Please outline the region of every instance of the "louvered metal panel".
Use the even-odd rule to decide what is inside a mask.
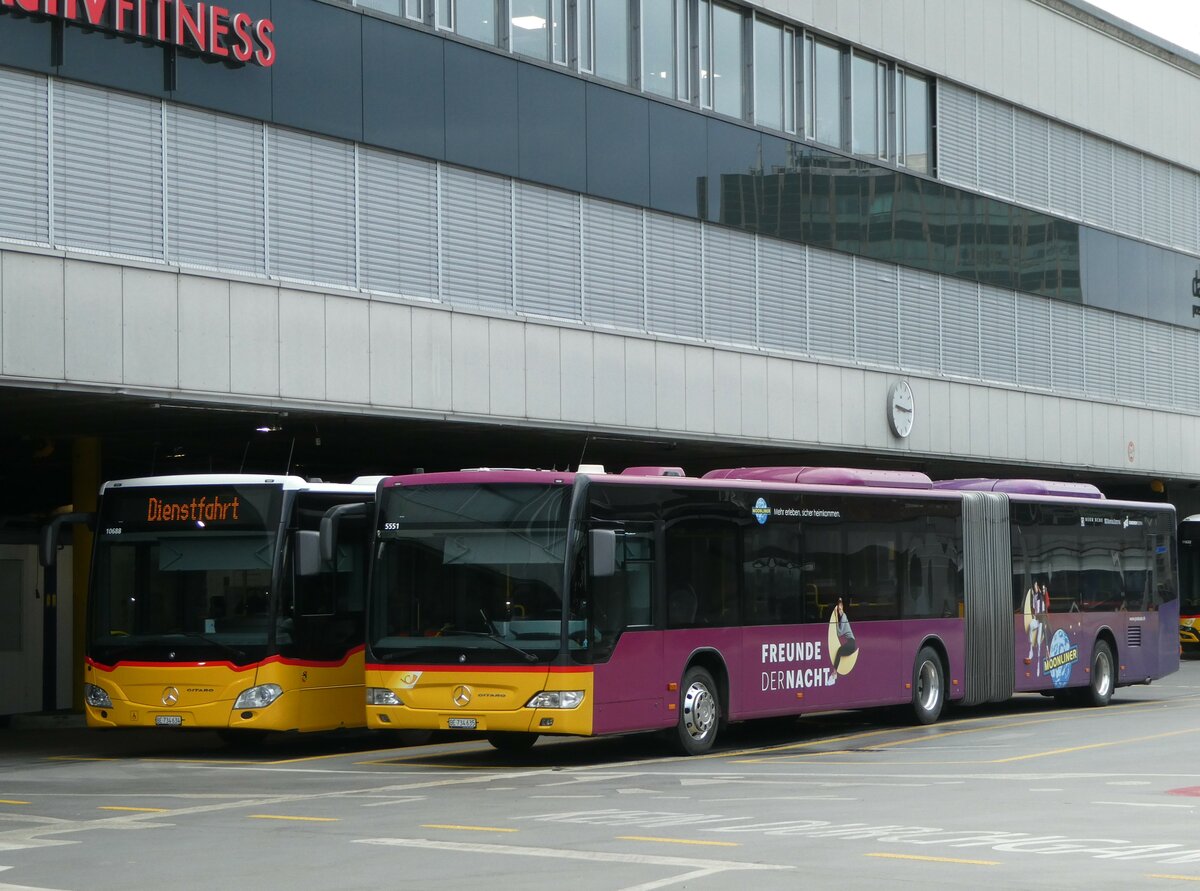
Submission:
[[[1138,237],[1144,235],[1143,214],[1144,186],[1143,155],[1119,145],[1112,145],[1102,140],[1095,141],[1111,146],[1112,158],[1112,180],[1113,226],[1121,233]]]
[[[1198,210],[1197,201],[1200,194],[1200,176],[1189,170],[1173,165],[1170,172],[1171,182],[1170,190],[1171,207],[1172,243],[1179,248],[1193,252],[1200,251],[1200,214]]]
[[[575,321],[582,321],[581,264],[581,242],[579,196],[526,183],[516,183],[516,235],[515,240],[516,308],[521,313]]]
[[[936,89],[938,122],[937,133],[937,165],[939,178],[945,181],[972,188],[978,186],[978,166],[977,162],[978,132],[976,113],[977,98],[975,92],[945,81],[939,81]]]
[[[1084,134],[1082,146],[1082,186],[1083,216],[1088,222],[1107,228],[1114,227],[1114,199],[1113,156],[1112,144],[1090,134]]]
[[[44,78],[0,68],[0,157],[4,158],[5,173],[3,186],[0,190],[0,237],[44,243],[49,242],[48,147],[47,104],[48,81]]]
[[[162,106],[160,102],[56,80],[53,87],[54,129],[54,238],[59,245],[160,260],[164,258],[163,231],[163,185]]]
[[[1083,394],[1085,390],[1085,341],[1083,315],[1083,308],[1079,305],[1051,300],[1051,324],[1054,334],[1052,360],[1052,386],[1057,393]]]
[[[1153,406],[1170,407],[1173,402],[1172,331],[1170,326],[1154,322],[1145,322],[1145,338],[1146,398]]]
[[[1057,122],[1049,121],[1050,158],[1049,181],[1051,210],[1077,219],[1082,216],[1082,192],[1081,165],[1082,135],[1079,131]]]
[[[349,143],[273,127],[269,132],[268,151],[268,179],[270,248],[270,272],[279,277],[351,287],[356,286],[355,215],[355,170],[354,147]]]
[[[811,353],[816,356],[853,361],[855,344],[854,329],[855,312],[853,267],[851,257],[815,248],[809,248],[809,340]]]
[[[437,169],[435,163],[371,149],[361,149],[359,163],[359,284],[364,289],[425,299],[438,299]]]
[[[703,334],[702,282],[701,269],[701,234],[699,222],[655,213],[646,213],[647,318],[649,330],[653,333],[686,337],[701,338]]]
[[[706,340],[748,346],[757,346],[757,312],[755,236],[723,227],[705,225],[702,231],[704,258],[704,336]]]
[[[1171,166],[1163,161],[1149,157],[1143,157],[1142,171],[1143,179],[1143,216],[1144,234],[1146,238],[1164,244],[1172,244],[1171,214],[1172,210],[1170,190],[1171,186]]]
[[[899,363],[902,368],[938,373],[942,368],[942,339],[940,282],[938,276],[901,267],[899,274],[900,297],[899,318]]]
[[[511,182],[505,179],[443,165],[440,188],[442,261],[442,296],[445,301],[459,306],[511,311],[513,307],[512,277],[513,273],[512,212]]]
[[[584,289],[583,308],[585,322],[634,331],[644,331],[646,327],[644,286],[645,266],[642,210],[584,196],[583,200],[583,273]]]
[[[1014,130],[1012,105],[980,95],[978,100],[979,156],[979,187],[983,190],[1004,198],[1012,198],[1014,188]]]
[[[173,262],[219,269],[244,271],[262,275],[266,273],[265,204],[262,124],[178,106],[167,106],[167,150],[168,254]],[[236,188],[227,196],[213,192],[211,176],[214,171],[236,173]]]
[[[1191,411],[1200,410],[1200,332],[1181,328],[1174,328],[1172,357],[1174,393],[1174,403],[1176,407]]]
[[[856,358],[860,361],[891,367],[899,366],[898,305],[898,267],[856,257],[855,262],[856,299],[855,304]]]
[[[1017,307],[1017,366],[1018,382],[1023,386],[1047,389],[1051,388],[1052,336],[1049,300],[1018,293],[1016,297]]]
[[[1085,312],[1084,321],[1086,342],[1085,347],[1086,359],[1087,393],[1094,398],[1114,399],[1116,394],[1117,369],[1113,360],[1116,344],[1116,319],[1114,314],[1103,310],[1088,308]]]
[[[1016,383],[1017,356],[1015,335],[1016,325],[1016,311],[1015,296],[1013,292],[988,286],[980,286],[981,361],[981,376],[986,380],[1010,384]]]
[[[1116,335],[1117,389],[1118,399],[1133,402],[1144,402],[1146,397],[1144,320],[1124,316],[1116,316],[1117,328]]]
[[[976,378],[980,377],[980,324],[979,285],[951,278],[943,278],[942,283],[943,365],[943,371],[948,374]]]
[[[1014,692],[1015,639],[1012,597],[1012,563],[1008,497],[1000,493],[963,492],[965,619],[965,644],[964,705],[1007,700]]]
[[[761,236],[758,240],[758,261],[759,277],[758,288],[760,345],[766,348],[799,355],[808,354],[807,250],[802,246]]]
[[[1049,208],[1049,197],[1050,155],[1048,121],[1043,117],[1018,108],[1015,112],[1014,124],[1015,140],[1015,179],[1014,196],[1016,200],[1030,206],[1044,209]]]

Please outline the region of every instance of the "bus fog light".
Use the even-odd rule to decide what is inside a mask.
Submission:
[[[366,690],[366,701],[367,705],[383,706],[400,706],[404,704],[400,698],[392,690],[385,688],[368,687]]]
[[[234,709],[254,709],[268,706],[281,696],[283,691],[279,685],[273,684],[265,684],[248,689],[239,695],[234,705]]]
[[[97,708],[112,708],[112,701],[106,691],[99,687],[91,684],[85,684],[85,699],[88,705]]]
[[[584,701],[584,691],[544,691],[537,694],[530,699],[526,707],[538,709],[575,709]]]

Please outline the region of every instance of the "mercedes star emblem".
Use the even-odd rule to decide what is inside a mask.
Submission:
[[[166,706],[173,706],[179,701],[179,692],[177,688],[172,686],[164,689],[161,699],[162,704]]]
[[[462,707],[466,706],[471,700],[472,696],[470,688],[461,684],[455,688],[452,694],[452,700],[457,706]]]

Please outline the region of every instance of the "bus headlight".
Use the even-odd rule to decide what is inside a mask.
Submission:
[[[283,689],[277,684],[265,684],[248,689],[239,695],[234,704],[234,709],[247,709],[266,708],[282,695]]]
[[[99,687],[91,684],[84,684],[85,699],[88,705],[97,708],[112,708],[112,702],[106,691]]]
[[[525,706],[529,708],[540,709],[574,709],[583,703],[585,691],[543,691],[532,697]]]
[[[392,689],[369,687],[366,690],[366,704],[378,706],[400,706],[405,705]]]

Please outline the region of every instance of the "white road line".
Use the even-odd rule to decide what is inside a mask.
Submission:
[[[657,889],[721,873],[726,870],[714,869],[699,869],[691,872],[629,887],[621,891],[653,891]]]
[[[1135,802],[1098,801],[1092,804],[1101,805],[1133,807],[1154,808],[1196,809],[1197,805],[1189,804],[1149,803]]]
[[[60,889],[52,889],[48,888],[9,884],[7,883],[0,883],[0,891],[60,891]]]

